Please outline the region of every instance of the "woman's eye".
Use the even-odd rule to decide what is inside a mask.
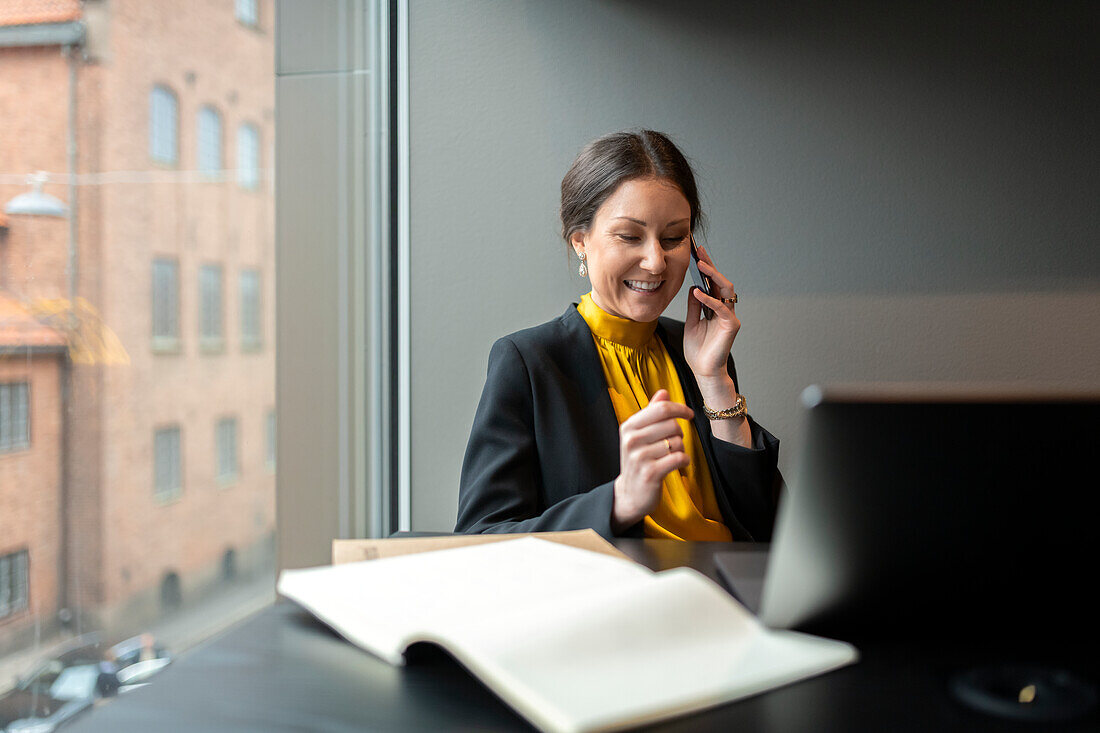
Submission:
[[[687,235],[675,237],[665,237],[661,239],[662,246],[666,248],[674,248],[686,241]],[[642,236],[623,233],[617,233],[615,236],[622,241],[629,243],[635,243],[642,242]]]

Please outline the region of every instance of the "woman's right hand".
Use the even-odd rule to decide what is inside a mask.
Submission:
[[[684,450],[684,437],[676,419],[692,419],[694,413],[688,406],[670,401],[667,390],[662,389],[653,395],[649,404],[620,424],[620,474],[615,480],[611,523],[613,532],[622,532],[652,512],[659,503],[663,478],[673,470],[686,468],[690,461]]]

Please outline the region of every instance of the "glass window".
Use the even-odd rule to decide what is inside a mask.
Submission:
[[[154,87],[150,93],[149,126],[149,154],[154,161],[174,165],[178,159],[178,102],[175,94],[167,88],[159,85]]]
[[[6,217],[0,230],[0,581],[0,697],[13,676],[41,666],[59,645],[79,634],[96,631],[107,642],[152,632],[157,646],[177,656],[240,617],[238,598],[254,609],[274,600],[275,473],[265,468],[264,417],[275,405],[275,201],[266,166],[275,137],[275,34],[236,21],[233,0],[187,3],[152,0],[65,2],[74,23],[87,24],[90,39],[110,29],[71,55],[41,42],[0,48],[0,205],[31,189],[24,181],[39,170],[50,170],[45,190],[70,203],[66,219],[20,213]],[[217,491],[216,425],[226,416],[236,417],[236,479],[231,490]],[[248,122],[259,154],[247,154],[256,190],[241,189],[235,181],[237,125]],[[273,24],[275,0],[242,3],[243,20]],[[50,33],[49,19],[27,16],[18,33],[43,40]],[[69,128],[78,131],[78,176],[65,174]],[[249,352],[239,348],[238,327],[261,334],[265,348]],[[245,313],[238,314],[238,275],[249,269],[258,275],[245,277]],[[230,549],[237,578],[232,583],[208,582],[222,576]],[[149,684],[173,684],[157,673]]]
[[[237,20],[249,26],[258,26],[258,11],[257,0],[236,0],[235,5]]]
[[[29,420],[29,386],[27,382],[0,383],[0,453],[27,449],[30,443]]]
[[[257,128],[250,123],[245,123],[238,126],[237,139],[237,176],[238,184],[243,188],[254,190],[259,189],[259,134]]]
[[[217,477],[219,481],[225,482],[236,479],[238,470],[237,443],[237,422],[235,418],[223,418],[217,422],[216,434]]]
[[[17,552],[0,556],[0,620],[27,609],[29,592],[28,561],[28,551],[24,549]]]
[[[240,272],[239,288],[240,292],[241,344],[244,350],[256,350],[262,345],[261,326],[260,289],[260,274],[258,270],[249,269]]]
[[[200,270],[200,335],[204,348],[211,349],[220,349],[222,345],[223,333],[222,278],[222,269],[220,265],[203,265]]]
[[[222,124],[221,117],[217,110],[210,106],[204,106],[199,110],[197,122],[197,133],[198,153],[197,162],[199,171],[206,175],[213,176],[219,175],[222,168]]]
[[[179,330],[178,314],[179,308],[178,265],[175,260],[157,259],[153,263],[152,314],[154,348],[176,348],[178,344]]]
[[[181,472],[181,432],[178,426],[160,429],[155,432],[154,448],[155,476],[155,496],[163,502],[180,497],[182,487]]]

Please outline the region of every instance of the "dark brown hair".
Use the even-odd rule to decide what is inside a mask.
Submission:
[[[666,135],[652,130],[642,130],[635,132],[627,131],[608,134],[590,142],[581,151],[562,180],[560,216],[562,224],[562,234],[567,243],[574,232],[588,230],[591,226],[596,212],[608,197],[623,183],[628,180],[653,177],[666,180],[677,186],[688,201],[691,212],[691,230],[701,223],[702,216],[697,188],[691,167],[684,155]]]

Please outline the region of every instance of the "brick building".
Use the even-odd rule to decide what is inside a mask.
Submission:
[[[0,653],[13,647],[34,620],[47,629],[65,617],[82,629],[132,630],[167,608],[200,596],[228,577],[269,566],[274,518],[274,227],[271,165],[273,144],[273,8],[270,0],[198,0],[184,4],[161,0],[8,0],[0,5],[0,207],[28,191],[25,175],[46,171],[42,192],[68,204],[67,218],[9,213],[0,247],[0,302],[40,339],[53,338],[53,350],[14,342],[0,350],[0,383],[30,383],[30,441],[21,449],[0,453],[0,554],[26,552],[30,571],[25,609],[0,617]]]
[[[49,615],[58,608],[61,568],[62,476],[62,408],[63,380],[68,378],[64,336],[35,319],[21,304],[0,292],[0,644],[6,639],[9,646],[20,645],[33,638],[35,613],[44,610]],[[0,247],[5,247],[5,228],[0,220]]]

